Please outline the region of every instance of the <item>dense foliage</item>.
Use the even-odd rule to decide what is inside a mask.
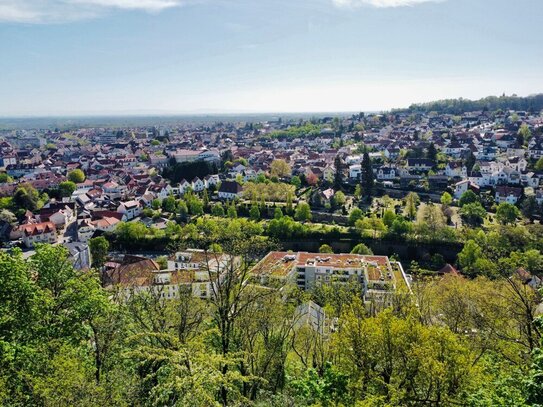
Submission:
[[[134,293],[128,298],[121,291],[101,289],[96,273],[74,271],[63,247],[39,246],[31,260],[24,260],[20,252],[0,253],[0,404],[10,406],[42,405],[47,406],[223,406],[417,406],[421,405],[510,406],[536,406],[541,402],[541,330],[534,313],[541,299],[537,292],[516,278],[495,280],[452,277],[417,281],[411,295],[398,291],[391,308],[369,312],[356,285],[324,285],[305,293],[287,285],[266,290],[247,283],[249,266],[271,247],[239,228],[228,235],[211,230],[210,238],[200,242],[210,248],[210,258],[223,251],[236,254],[240,261],[230,261],[223,277],[215,280],[214,298],[205,301],[192,297],[190,290],[181,290],[178,298],[164,301],[159,291]],[[323,307],[336,329],[316,330],[302,318],[300,307],[311,299]]]
[[[448,99],[419,104],[413,104],[405,111],[412,112],[423,112],[427,113],[432,112],[452,114],[462,114],[466,112],[477,111],[486,111],[505,110],[528,111],[533,112],[543,110],[543,93],[526,97],[510,96],[503,95],[499,97],[493,96],[486,97],[478,100],[472,100],[460,98],[458,99]]]
[[[314,137],[320,134],[321,130],[321,126],[309,123],[297,126],[291,126],[285,129],[281,130],[277,130],[270,133],[269,137],[282,139],[287,138],[310,137]]]
[[[163,169],[162,176],[168,179],[174,184],[179,182],[184,179],[190,182],[196,177],[203,178],[209,175],[218,173],[218,167],[213,163],[203,161],[187,162],[177,163],[173,159],[169,166]]]

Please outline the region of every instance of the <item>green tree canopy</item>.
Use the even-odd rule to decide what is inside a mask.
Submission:
[[[37,210],[44,203],[41,203],[38,191],[30,184],[25,183],[19,185],[15,191],[13,198],[13,202],[17,207],[32,211]]]
[[[331,246],[327,244],[324,244],[319,247],[319,253],[333,253],[333,250]]]
[[[462,194],[459,200],[459,206],[462,207],[467,204],[478,202],[478,198],[476,194],[471,190],[468,190]]]
[[[349,214],[349,224],[351,225],[355,225],[356,221],[360,219],[364,216],[364,214],[362,210],[358,208],[353,208]]]
[[[90,239],[89,244],[91,254],[92,264],[94,268],[101,269],[104,265],[108,254],[109,248],[109,242],[105,237],[101,236],[94,238]]]
[[[506,202],[501,202],[498,206],[496,213],[496,218],[500,224],[505,225],[515,223],[517,219],[520,215],[519,209],[514,205]]]
[[[451,205],[451,204],[453,200],[452,196],[447,192],[444,192],[441,197],[440,200],[441,204],[447,206]]]
[[[71,171],[70,171],[67,176],[68,180],[76,184],[81,183],[85,181],[85,176],[84,172],[80,169],[75,169]]]
[[[296,220],[301,221],[307,221],[311,220],[312,215],[311,214],[311,209],[308,203],[304,202],[300,202],[296,207],[295,218]]]
[[[352,254],[367,255],[373,255],[373,254],[372,250],[362,243],[360,243],[356,245],[351,251]]]
[[[464,222],[469,225],[475,227],[482,225],[483,222],[487,215],[486,211],[479,202],[474,202],[472,203],[468,203],[463,205],[459,212],[463,221]]]
[[[77,187],[75,183],[71,181],[65,181],[60,183],[58,188],[61,196],[64,197],[70,197],[76,189]]]

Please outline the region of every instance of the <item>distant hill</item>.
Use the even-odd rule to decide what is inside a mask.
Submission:
[[[537,94],[524,97],[519,97],[515,95],[509,96],[490,96],[477,100],[472,100],[460,98],[458,99],[448,99],[418,104],[413,104],[406,109],[397,109],[393,112],[410,112],[408,113],[422,112],[426,113],[433,112],[458,115],[466,112],[477,111],[513,110],[522,111],[537,112],[543,110],[543,94]]]

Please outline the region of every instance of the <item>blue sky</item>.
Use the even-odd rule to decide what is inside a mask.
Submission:
[[[543,34],[541,30],[543,0],[160,0],[0,0],[0,116],[19,115],[235,112],[306,112],[379,110],[448,97],[476,98],[501,93],[525,95],[543,91]]]

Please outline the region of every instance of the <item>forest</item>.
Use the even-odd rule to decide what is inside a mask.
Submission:
[[[499,97],[495,96],[490,96],[477,100],[471,100],[462,98],[456,99],[448,99],[418,104],[413,104],[407,109],[399,109],[394,111],[405,111],[413,113],[418,112],[422,112],[427,113],[432,112],[436,112],[440,114],[451,114],[455,115],[462,114],[466,112],[481,111],[511,110],[534,112],[540,111],[543,107],[543,94],[532,95],[525,97],[520,97],[515,95],[507,96],[505,94]]]
[[[164,300],[158,292],[133,292],[128,297],[119,290],[102,288],[97,271],[74,271],[65,249],[60,246],[38,245],[35,255],[26,260],[18,249],[0,253],[0,402],[4,406],[425,406],[535,406],[543,404],[543,360],[539,293],[513,273],[490,277],[478,276],[417,277],[411,292],[396,292],[391,307],[377,310],[363,303],[356,283],[323,285],[306,292],[284,283],[263,288],[251,279],[251,266],[276,245],[248,227],[231,227],[227,230],[216,228],[200,234],[198,246],[205,249],[210,259],[226,252],[229,261],[223,276],[214,276],[215,286],[211,300],[198,300],[180,286],[180,298]],[[318,330],[306,322],[299,310],[311,300],[325,309],[327,322]],[[490,237],[480,245],[503,247],[508,242],[494,243]],[[491,238],[498,241],[502,235],[514,236],[507,229]]]

